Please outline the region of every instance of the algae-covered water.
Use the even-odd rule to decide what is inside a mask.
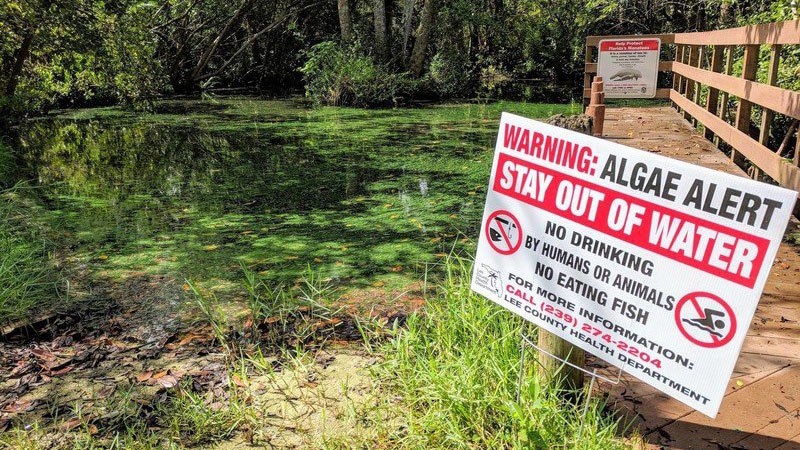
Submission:
[[[22,164],[17,176],[36,186],[43,205],[40,219],[49,225],[56,243],[70,258],[104,279],[121,280],[134,275],[160,274],[180,281],[191,280],[209,289],[227,293],[240,285],[242,265],[277,283],[293,283],[308,270],[349,292],[363,288],[391,291],[417,283],[444,255],[452,251],[471,253],[477,236],[500,113],[504,110],[535,118],[578,111],[578,106],[508,103],[439,105],[409,109],[366,110],[342,108],[313,108],[299,100],[224,99],[204,101],[169,101],[161,103],[155,113],[141,114],[109,108],[72,111],[27,122],[18,129],[17,153]]]

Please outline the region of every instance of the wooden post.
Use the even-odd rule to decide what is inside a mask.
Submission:
[[[704,61],[706,50],[705,45],[700,45],[697,50],[697,55],[695,63],[695,66],[702,69]],[[694,103],[700,104],[701,83],[695,82],[695,88],[693,98]]]
[[[673,73],[672,89],[678,92],[681,92],[682,78],[679,74]],[[674,61],[677,62],[682,62],[685,45],[677,44],[676,49]],[[677,106],[673,101],[672,104],[673,107],[677,108]]]
[[[695,67],[702,68],[704,61],[706,51],[706,47],[702,45],[697,48],[697,54]],[[694,82],[694,92],[692,100],[695,104],[700,104],[702,85],[698,82]],[[693,126],[697,126],[697,119],[692,116],[691,122]]]
[[[604,102],[604,94],[603,81],[602,77],[596,76],[592,83],[589,106],[586,109],[586,114],[593,118],[592,134],[597,137],[602,137],[604,124],[605,107]]]
[[[727,91],[723,90],[722,93],[722,99],[720,105],[719,116],[723,121],[726,120],[727,113],[728,109],[728,103],[729,95]],[[734,54],[734,46],[727,46],[727,58],[726,60],[724,74],[729,75],[731,74]]]
[[[690,66],[696,66],[697,62],[699,58],[700,47],[692,45],[689,48],[688,62],[686,63]],[[686,84],[685,97],[690,100],[693,100],[695,85],[695,81],[691,79],[687,78]],[[692,120],[691,116],[688,112],[684,111],[684,118],[687,120]]]
[[[552,382],[563,388],[570,390],[577,390],[582,388],[584,383],[584,376],[583,372],[572,367],[565,365],[557,359],[540,353],[537,372],[540,380]],[[548,352],[581,368],[585,363],[585,358],[584,351],[570,344],[566,341],[555,335],[545,331],[541,327],[538,330],[538,346]]]
[[[711,63],[711,71],[718,73],[722,70],[724,47],[715,45],[713,47]],[[706,109],[712,114],[717,115],[719,96],[719,90],[710,86],[709,87],[708,95],[706,101]],[[714,138],[713,133],[707,128],[705,128],[704,135],[706,139],[711,140]]]
[[[794,151],[793,160],[793,164],[796,166],[800,167],[800,131],[798,131],[796,138],[796,143]]]
[[[777,83],[777,79],[780,60],[781,45],[773,45],[771,49],[770,60],[767,75],[767,84],[774,87]],[[771,122],[774,116],[774,112],[768,108],[764,108],[762,115],[762,119],[760,129],[759,141],[762,145],[767,146],[770,134]]]
[[[592,62],[592,49],[587,42],[585,50],[585,65]],[[584,87],[583,85],[584,90],[589,89],[592,77],[586,70],[584,67]],[[583,104],[585,110],[590,103],[590,99],[583,98]],[[581,96],[585,95],[583,92]]]
[[[780,60],[780,54],[782,46],[777,44],[772,46],[770,56],[770,60],[767,75],[767,84],[774,87],[777,83],[778,71]],[[768,146],[770,134],[771,124],[774,114],[772,110],[762,106],[762,118],[759,133],[759,142],[766,147]],[[761,171],[757,166],[754,166],[753,179],[759,179]]]
[[[759,45],[745,45],[744,48],[742,78],[748,80],[755,80],[758,64]],[[752,103],[740,97],[737,112],[735,125],[737,129],[749,135],[752,107]],[[731,159],[738,165],[742,163],[744,158],[741,154],[732,148]]]

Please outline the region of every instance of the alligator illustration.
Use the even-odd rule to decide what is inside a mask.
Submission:
[[[615,81],[624,81],[633,79],[637,80],[643,76],[640,71],[633,69],[624,69],[619,71],[615,74],[610,77],[610,80]]]

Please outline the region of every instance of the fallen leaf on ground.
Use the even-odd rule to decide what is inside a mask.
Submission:
[[[139,382],[144,382],[148,380],[153,377],[153,372],[151,371],[147,371],[136,375],[136,380]]]
[[[79,426],[81,423],[80,419],[76,418],[74,418],[62,423],[58,428],[62,431],[70,431]]]

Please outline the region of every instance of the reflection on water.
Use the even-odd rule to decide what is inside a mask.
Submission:
[[[308,109],[295,101],[232,100],[164,102],[157,114],[135,115],[112,109],[85,110],[28,122],[19,131],[18,150],[23,155],[25,176],[39,182],[46,207],[43,217],[57,232],[58,242],[72,249],[79,259],[96,264],[106,277],[125,277],[135,273],[158,273],[196,280],[221,289],[239,281],[241,263],[276,281],[293,281],[308,267],[349,287],[368,285],[402,285],[418,278],[422,267],[453,247],[469,252],[469,243],[461,238],[477,236],[499,114],[502,109],[536,117],[567,111],[567,107],[517,104],[453,105],[414,109],[368,111],[337,108]]]

